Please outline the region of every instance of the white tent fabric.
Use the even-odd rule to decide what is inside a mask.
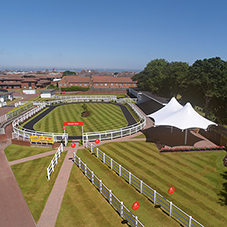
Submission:
[[[175,98],[174,96],[169,102],[169,103],[159,110],[154,113],[147,115],[147,117],[151,117],[151,118],[155,119],[155,124],[158,125],[159,125],[158,122],[159,122],[173,114],[183,108],[184,107],[180,104],[179,103]]]
[[[153,117],[155,120],[155,125],[172,126],[176,127],[182,130],[188,129],[191,128],[196,128],[207,129],[209,125],[215,124],[215,123],[209,120],[208,120],[197,113],[193,108],[190,103],[187,103],[185,106],[177,111],[169,113],[169,116],[161,119],[161,115],[159,116],[157,115],[156,117],[150,116]],[[157,110],[156,114],[158,112]]]

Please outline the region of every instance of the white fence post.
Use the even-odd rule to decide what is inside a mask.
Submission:
[[[171,218],[172,214],[172,202],[170,202],[169,209],[169,215]]]
[[[120,202],[120,216],[123,217],[123,202]]]
[[[113,166],[113,162],[112,164],[113,160],[111,157],[110,164],[112,170]]]
[[[102,180],[99,180],[99,188],[101,194],[102,192]]]
[[[91,144],[91,153],[93,153],[93,144]]]
[[[112,204],[112,192],[113,191],[109,190],[109,203]]]
[[[139,226],[138,225],[138,218],[139,217],[135,216],[135,227]]]
[[[131,172],[129,172],[129,184],[131,184]]]
[[[121,176],[121,165],[119,165],[119,176]]]
[[[189,216],[188,227],[191,227],[191,224],[192,216]]]
[[[47,168],[47,175],[49,181],[50,179],[49,168]]]
[[[92,170],[91,173],[92,179],[91,180],[93,185],[94,183],[94,172]]]
[[[81,169],[81,160],[82,159],[78,158],[78,163],[79,161],[78,165],[79,163],[79,169]]]
[[[97,158],[99,158],[99,149],[97,147],[96,152],[97,152],[96,155],[97,153]]]
[[[87,166],[88,165],[84,164],[85,172],[85,176],[87,176]]]
[[[142,195],[143,189],[143,181],[141,179],[140,184],[140,192]]]
[[[105,153],[103,153],[103,163],[105,163]]]
[[[156,205],[156,190],[154,190],[154,205]]]

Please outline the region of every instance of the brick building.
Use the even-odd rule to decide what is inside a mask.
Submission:
[[[58,86],[59,88],[64,87],[69,87],[73,86],[82,87],[89,87],[91,82],[90,77],[73,76],[67,76],[63,77],[58,83]]]
[[[103,76],[92,76],[92,87],[95,88],[123,88],[128,89],[130,87],[137,87],[136,82],[137,81],[131,81],[133,80],[129,77],[121,77]]]

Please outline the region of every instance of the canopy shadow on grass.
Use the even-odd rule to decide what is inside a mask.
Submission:
[[[187,144],[185,145],[185,132],[179,129],[173,127],[171,133],[171,127],[160,126],[158,127],[153,127],[146,129],[142,131],[146,136],[146,142],[151,142],[155,143],[159,142],[164,145],[171,147],[179,146],[194,146],[194,144],[202,140],[202,139],[197,137],[194,135],[188,130],[187,140]]]

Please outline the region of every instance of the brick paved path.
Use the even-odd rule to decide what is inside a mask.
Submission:
[[[18,185],[4,152],[5,147],[11,144],[11,139],[0,140],[0,227],[20,227],[24,226],[25,227],[29,227],[36,226],[35,222],[33,218],[25,200]]]
[[[56,222],[61,205],[64,195],[68,181],[73,164],[73,152],[76,152],[77,148],[72,149],[71,147],[67,147],[68,151],[66,155],[65,159],[60,170],[57,178],[54,185],[40,218],[37,224],[38,227],[51,227],[55,226],[55,222]]]

